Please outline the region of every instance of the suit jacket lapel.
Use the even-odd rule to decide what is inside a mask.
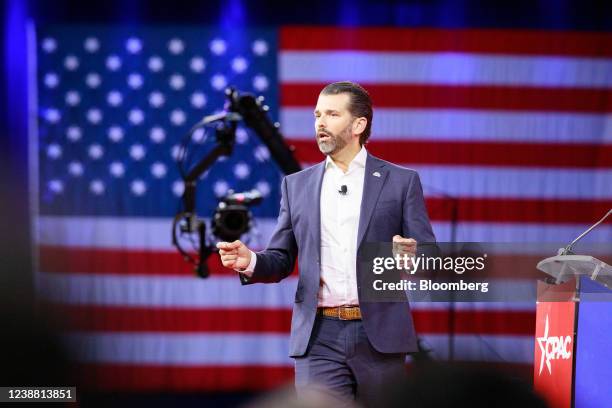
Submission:
[[[381,191],[388,175],[388,171],[385,167],[385,162],[379,160],[368,154],[365,169],[363,191],[357,240],[357,248],[359,248],[363,240]]]
[[[325,167],[325,161],[316,166],[318,167],[311,173],[311,176],[308,181],[308,185],[305,187],[307,191],[315,191],[314,202],[305,203],[305,205],[312,207],[312,211],[306,211],[306,214],[309,214],[308,220],[308,224],[312,233],[315,244],[315,251],[316,259],[320,261],[321,233],[320,204],[321,190]]]

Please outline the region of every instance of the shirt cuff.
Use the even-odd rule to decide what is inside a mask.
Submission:
[[[248,277],[252,277],[256,265],[257,257],[255,252],[251,251],[251,259],[249,264],[246,268],[241,270],[235,269],[238,272]]]

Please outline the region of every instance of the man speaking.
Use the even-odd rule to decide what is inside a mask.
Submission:
[[[295,382],[298,393],[318,384],[347,399],[358,398],[367,405],[374,405],[377,390],[385,379],[403,374],[406,353],[417,352],[417,341],[408,302],[361,302],[366,276],[373,272],[364,266],[362,248],[365,242],[393,242],[402,252],[415,253],[417,242],[435,242],[425,206],[420,179],[415,171],[400,167],[370,155],[364,146],[370,135],[373,115],[370,95],[359,85],[348,81],[328,84],[320,93],[314,113],[316,139],[319,149],[326,157],[324,162],[283,178],[281,204],[276,228],[266,249],[255,254],[240,241],[217,243],[223,265],[238,271],[243,284],[277,282],[292,273],[297,256],[299,267],[299,277],[293,310],[290,341],[290,356],[295,359]]]

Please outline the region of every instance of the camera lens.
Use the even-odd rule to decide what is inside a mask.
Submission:
[[[240,236],[249,231],[250,215],[247,207],[239,205],[231,205],[224,208],[218,208],[214,216],[213,233],[220,238],[226,241],[232,241],[240,238]]]

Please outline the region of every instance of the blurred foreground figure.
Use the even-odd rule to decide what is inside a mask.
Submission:
[[[331,393],[323,387],[311,386],[300,392],[300,396],[298,397],[293,387],[288,387],[269,394],[245,406],[244,408],[360,408],[354,402],[340,397]]]
[[[422,408],[468,407],[473,408],[483,407],[510,408],[546,408],[546,404],[536,395],[528,384],[506,376],[498,372],[479,368],[466,368],[455,366],[434,363],[416,366],[412,373],[404,380],[391,384],[381,390],[380,407],[397,408],[401,407]]]
[[[0,387],[25,386],[68,386],[75,385],[68,356],[63,348],[44,307],[37,307],[34,295],[34,277],[32,273],[32,255],[29,243],[29,235],[27,205],[19,200],[22,196],[17,193],[23,188],[15,183],[16,176],[11,177],[11,169],[4,167],[10,159],[1,152],[0,157],[0,215],[2,233],[0,235],[0,273],[3,279],[0,289],[0,317],[2,333],[0,337]]]

